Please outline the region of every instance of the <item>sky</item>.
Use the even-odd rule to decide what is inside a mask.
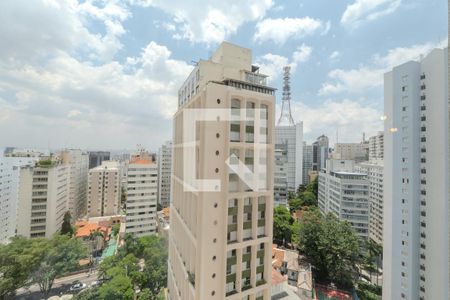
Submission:
[[[417,60],[434,48],[447,46],[447,1],[441,0],[229,0],[66,0],[1,0],[0,6],[0,147],[11,146],[33,148],[76,148],[95,150],[137,149],[137,144],[153,151],[172,136],[172,117],[177,108],[177,91],[193,67],[193,61],[208,59],[218,45],[224,40],[252,49],[254,64],[261,66],[261,72],[270,76],[269,85],[278,89],[276,105],[280,106],[282,85],[282,66],[291,65],[292,111],[295,122],[304,122],[304,139],[309,143],[322,134],[328,135],[333,144],[338,133],[339,142],[360,142],[364,131],[368,137],[383,129],[383,73],[409,60]]]

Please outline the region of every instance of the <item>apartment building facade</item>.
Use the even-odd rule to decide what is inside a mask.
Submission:
[[[253,300],[270,299],[273,192],[274,116],[274,89],[266,86],[266,76],[258,73],[258,68],[252,65],[251,50],[223,42],[209,60],[200,60],[198,64],[179,91],[179,108],[174,117],[173,163],[171,219],[169,245],[169,262],[168,279],[169,299],[198,300],[225,299],[249,299]],[[196,123],[192,131],[185,123],[194,109],[202,109],[199,113],[205,121]],[[245,175],[235,170],[246,170]]]
[[[448,142],[448,49],[436,49],[419,61],[411,61],[398,66],[384,76],[385,113],[386,117],[384,136],[384,183],[383,280],[383,299],[449,299],[449,216],[448,191],[449,187]]]
[[[126,218],[126,233],[130,233],[138,237],[155,234],[156,232],[156,225],[158,174],[158,167],[151,159],[143,159],[138,157],[130,160],[128,167],[127,180]]]
[[[363,239],[367,239],[369,235],[369,184],[367,178],[367,174],[360,173],[355,171],[355,163],[351,160],[342,160],[330,159],[326,162],[327,166],[319,172],[318,187],[318,205],[321,213],[325,215],[331,213],[341,220],[349,222],[359,237]]]
[[[87,211],[87,189],[89,161],[89,157],[87,153],[77,149],[68,149],[61,151],[60,155],[63,163],[69,165],[69,171],[70,175],[69,180],[69,194],[68,209],[73,220],[75,220],[86,215]]]
[[[163,207],[170,207],[171,197],[171,184],[172,162],[172,141],[168,141],[159,148],[158,162],[158,200],[159,204]]]
[[[307,145],[304,141],[303,150],[303,162],[302,166],[303,170],[302,175],[302,184],[305,185],[309,184],[310,182],[309,176],[309,172],[312,171],[313,159],[313,146],[311,145]]]
[[[119,206],[120,202],[121,190],[120,186],[121,174],[119,163],[114,161],[103,161],[102,165],[89,170],[88,181],[87,214],[89,218],[94,217],[117,215],[119,212],[120,207]]]
[[[384,156],[384,133],[385,132],[381,131],[376,135],[369,138],[369,159],[370,161],[377,160],[383,160]]]
[[[18,235],[30,238],[36,238],[41,237],[50,238],[61,229],[64,215],[68,210],[70,174],[70,168],[67,164],[63,164],[61,160],[54,157],[42,158],[34,165],[29,165],[21,167],[20,172],[20,180],[18,197],[17,234]]]

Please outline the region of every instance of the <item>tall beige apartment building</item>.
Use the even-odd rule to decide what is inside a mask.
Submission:
[[[252,65],[252,50],[223,42],[209,60],[200,60],[179,91],[179,108],[174,117],[173,164],[171,219],[169,243],[169,260],[168,279],[169,299],[188,300],[239,299],[270,300],[271,256],[272,234],[274,144],[273,140],[275,100],[274,89],[267,86],[266,76],[259,73],[258,67]]]
[[[69,165],[63,164],[60,160],[53,157],[43,158],[34,165],[20,168],[20,181],[18,194],[17,219],[17,235],[32,238],[43,237],[50,238],[61,229],[64,215],[68,210],[69,184]]]
[[[156,233],[156,220],[157,202],[158,168],[155,162],[150,159],[137,156],[131,159],[128,166],[127,181],[126,219],[126,233],[130,233],[138,237],[154,234]]]
[[[89,170],[88,181],[88,192],[87,211],[88,217],[93,217],[117,215],[119,211],[119,207],[121,191],[120,186],[120,170],[118,162],[112,161],[103,161],[102,165]]]

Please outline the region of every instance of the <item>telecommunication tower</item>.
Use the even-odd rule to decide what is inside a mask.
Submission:
[[[289,124],[289,126],[295,126],[295,125],[291,112],[290,102],[291,98],[290,83],[290,73],[291,67],[286,65],[283,69],[284,73],[283,78],[283,82],[282,107],[280,117],[277,123],[278,126],[282,125],[282,122],[284,125],[285,122]]]

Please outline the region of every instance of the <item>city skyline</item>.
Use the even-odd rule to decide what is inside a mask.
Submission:
[[[401,58],[405,60],[415,59],[435,47],[446,44],[446,4],[441,1],[390,1],[352,0],[328,4],[330,9],[322,10],[325,0],[312,3],[288,1],[284,2],[266,0],[242,4],[231,20],[228,16],[236,6],[209,1],[205,10],[198,11],[195,6],[176,1],[169,7],[164,3],[144,1],[112,1],[107,4],[97,1],[59,3],[48,1],[25,6],[7,1],[0,4],[5,27],[14,29],[17,19],[22,20],[21,30],[0,30],[0,38],[7,42],[0,52],[0,59],[2,64],[0,90],[0,125],[1,147],[12,146],[36,148],[64,148],[133,149],[138,142],[155,151],[171,134],[171,118],[176,108],[176,91],[193,67],[190,61],[209,56],[222,39],[254,49],[256,63],[261,66],[261,70],[274,78],[269,84],[278,88],[276,95],[280,104],[282,66],[289,63],[292,67],[293,118],[304,123],[305,141],[311,142],[321,134],[329,136],[331,145],[335,143],[336,128],[339,128],[339,142],[358,141],[364,131],[369,137],[382,129],[382,75]],[[39,22],[42,34],[35,34],[33,29]],[[318,126],[312,122],[319,117],[324,121]]]

